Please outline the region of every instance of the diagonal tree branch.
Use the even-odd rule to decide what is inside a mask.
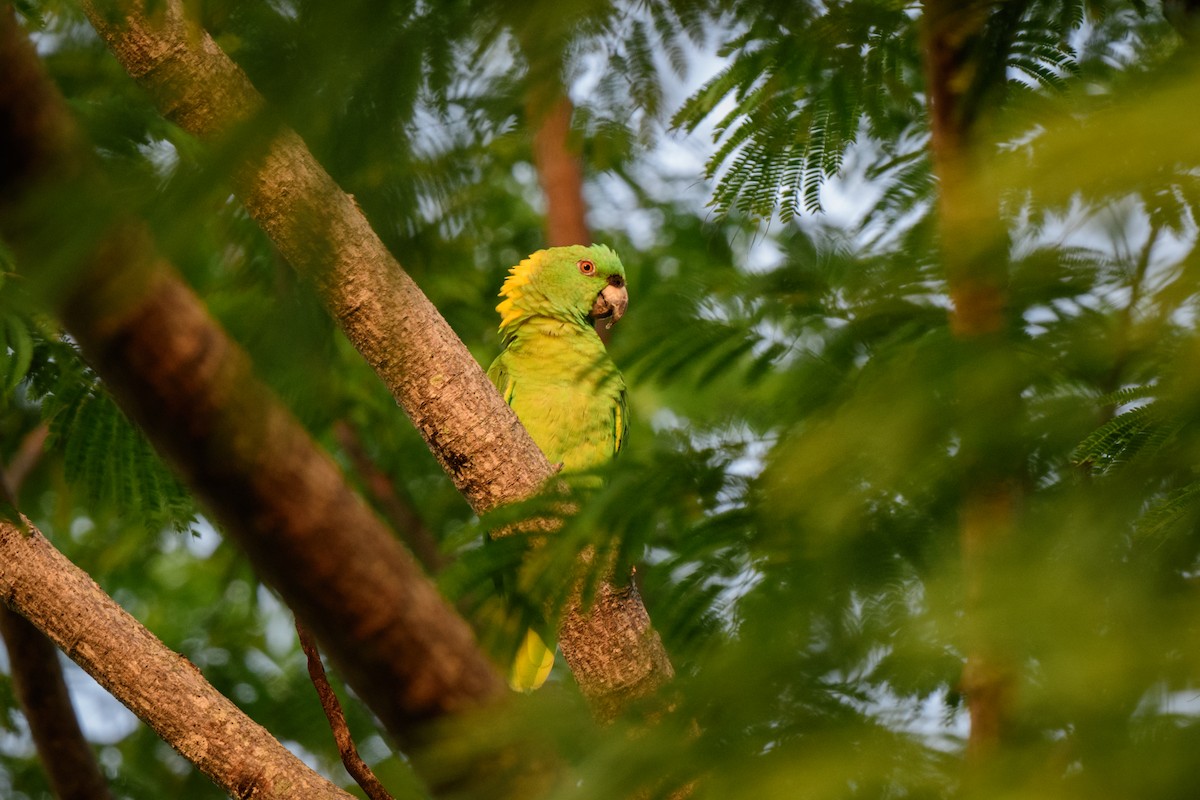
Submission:
[[[431,449],[471,506],[480,513],[535,494],[552,474],[548,463],[451,328],[382,244],[352,200],[327,175],[295,133],[285,128],[276,128],[260,154],[234,170],[233,186],[246,208],[296,270],[314,281],[344,332],[380,376],[424,436]],[[94,0],[83,4],[89,19],[129,74],[138,81],[168,118],[194,134],[216,143],[250,126],[263,115],[264,102],[244,75],[206,33],[190,25],[179,0],[168,0],[154,20],[146,16],[139,2],[100,3]],[[670,662],[638,593],[611,588],[600,612],[607,618],[589,626],[587,648],[566,656],[583,691],[599,705],[648,694],[671,678]],[[597,658],[606,660],[594,669],[578,669]],[[567,637],[562,646],[569,649],[575,641]]]
[[[27,520],[23,526],[0,520],[0,600],[30,622],[99,683],[232,797],[286,800],[348,800],[350,796],[311,770],[266,731],[215,690],[189,660],[169,649],[100,589],[90,577],[60,554]]]
[[[410,741],[422,722],[493,702],[506,696],[503,682],[477,646],[467,625],[446,603],[385,526],[347,486],[333,461],[320,451],[297,422],[254,375],[250,363],[154,250],[143,227],[125,219],[110,226],[98,242],[69,245],[84,252],[79,272],[58,288],[64,323],[126,413],[140,425],[249,556],[256,569],[307,622],[358,693],[400,741]],[[0,22],[0,137],[16,170],[0,174],[0,227],[28,275],[29,265],[50,263],[63,245],[57,217],[47,226],[43,201],[72,197],[83,213],[105,218],[103,205],[111,194],[88,164],[64,105],[8,10]],[[24,165],[44,165],[41,173]]]

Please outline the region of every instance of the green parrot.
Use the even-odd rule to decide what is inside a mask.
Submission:
[[[535,252],[512,269],[500,292],[500,333],[505,347],[488,370],[488,376],[550,462],[566,472],[583,471],[604,464],[620,450],[627,427],[627,403],[625,382],[593,326],[596,320],[606,320],[609,327],[621,318],[629,304],[623,265],[616,254],[604,245],[556,247]],[[554,652],[535,631],[528,631],[513,664],[509,681],[514,690],[531,691],[543,684],[553,665]]]

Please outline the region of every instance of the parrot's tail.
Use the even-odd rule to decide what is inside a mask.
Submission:
[[[546,681],[554,662],[554,653],[536,632],[530,629],[526,634],[514,659],[509,679],[509,685],[514,691],[531,692],[539,688]]]

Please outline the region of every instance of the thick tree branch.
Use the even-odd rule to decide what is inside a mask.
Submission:
[[[431,449],[473,508],[481,513],[537,493],[552,473],[548,462],[446,322],[384,247],[353,201],[325,173],[293,131],[277,128],[260,155],[234,170],[234,189],[248,210],[296,270],[316,283],[342,329],[380,376],[424,436]],[[217,143],[260,118],[264,103],[240,69],[227,58],[207,34],[190,26],[177,0],[168,0],[162,14],[151,21],[137,2],[83,4],[89,18],[127,71],[146,89],[166,116],[193,134]],[[591,653],[617,653],[630,670],[619,683],[623,698],[649,693],[670,677],[669,660],[658,636],[648,628],[646,611],[638,595],[614,590],[609,623],[592,627],[594,632],[644,630],[645,635],[598,640]],[[595,699],[615,691],[609,683],[587,685],[591,671],[575,671],[584,692]]]
[[[208,684],[198,669],[185,658],[173,652],[111,599],[84,572],[72,564],[26,521],[25,528],[0,520],[0,600],[39,629],[85,671],[226,792],[236,798],[304,800],[349,800],[350,796],[308,768],[273,737]]]
[[[142,226],[127,221],[115,223],[87,253],[69,286],[59,286],[62,316],[68,328],[125,412],[143,429],[246,552],[257,570],[309,624],[353,687],[401,742],[410,739],[421,722],[504,698],[504,684],[475,643],[469,627],[448,606],[387,529],[346,484],[333,461],[317,448],[300,425],[255,377],[248,360],[156,253]],[[12,161],[84,164],[63,102],[38,66],[37,57],[8,14],[0,63],[0,132]],[[57,193],[99,206],[110,196],[100,179],[79,165],[61,182],[43,182],[27,170],[0,184],[0,203],[9,202],[0,224],[24,268],[49,262],[59,218],[48,224],[32,209],[15,201]],[[22,127],[3,124],[21,116],[39,123]]]
[[[559,642],[563,655],[599,719],[611,720],[631,701],[646,696],[674,678],[674,670],[645,609],[635,585],[631,582],[624,588],[619,588],[610,581],[603,581],[598,586],[593,604],[585,610],[577,594],[569,603],[559,626]]]

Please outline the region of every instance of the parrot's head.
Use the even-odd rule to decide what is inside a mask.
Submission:
[[[503,299],[496,308],[501,315],[500,332],[507,340],[525,320],[535,317],[547,317],[564,323],[590,327],[597,320],[606,320],[609,327],[623,316],[628,304],[624,267],[616,254],[605,245],[576,246],[550,248],[536,252],[512,268],[500,292]]]

